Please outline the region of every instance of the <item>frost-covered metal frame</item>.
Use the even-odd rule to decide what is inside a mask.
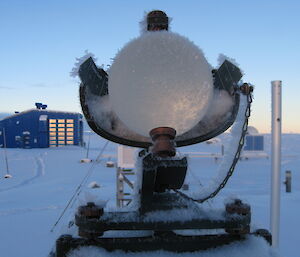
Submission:
[[[91,107],[88,102],[88,98],[92,96],[103,97],[109,95],[108,82],[108,74],[102,69],[98,69],[91,57],[81,64],[79,71],[79,76],[82,81],[79,92],[81,106],[85,117],[89,125],[93,131],[102,137],[108,140],[116,143],[133,147],[148,148],[152,145],[151,138],[143,138],[138,136],[134,137],[134,133],[128,129],[127,130],[131,137],[127,137],[119,134],[116,131],[105,129],[103,125],[96,121],[96,120],[92,113]],[[234,122],[238,111],[240,99],[239,94],[237,91],[237,82],[241,79],[242,75],[238,67],[226,60],[218,69],[213,71],[215,89],[222,89],[227,91],[234,103],[229,117],[217,119],[217,124],[213,124],[213,127],[203,133],[205,126],[205,119],[199,122],[195,127],[183,134],[175,138],[176,147],[191,145],[205,141],[217,136],[227,130]]]

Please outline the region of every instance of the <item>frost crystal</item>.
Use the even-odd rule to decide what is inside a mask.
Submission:
[[[87,50],[85,50],[85,54],[81,57],[80,58],[76,58],[76,63],[75,61],[74,66],[71,71],[70,74],[71,77],[77,77],[78,75],[78,73],[80,65],[90,57],[91,57],[95,60],[94,61],[98,60],[95,58],[95,55]]]
[[[179,135],[185,132],[194,126],[204,117],[213,96],[213,83],[211,71],[211,67],[204,56],[203,52],[194,44],[186,38],[174,33],[163,31],[155,32],[147,32],[140,37],[129,42],[117,55],[109,71],[109,93],[112,107],[116,114],[130,130],[147,137],[151,129],[163,126],[171,127],[175,129]]]

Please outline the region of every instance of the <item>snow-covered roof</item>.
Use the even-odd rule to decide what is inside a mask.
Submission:
[[[70,112],[54,110],[44,109],[39,109],[33,108],[22,112],[16,113],[3,118],[3,119],[0,120],[1,121],[9,119],[13,117],[16,117],[27,113],[34,112],[40,112],[41,114],[46,113],[61,113],[77,115],[79,114],[82,115],[81,113],[75,112]]]
[[[259,134],[259,132],[256,128],[252,126],[248,126],[247,133],[247,134],[251,135],[255,135]]]

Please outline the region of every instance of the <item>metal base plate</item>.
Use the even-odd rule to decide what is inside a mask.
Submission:
[[[190,236],[184,236],[178,235],[172,232],[168,232],[156,235],[149,237],[117,238],[100,238],[92,239],[74,238],[69,235],[62,235],[56,242],[56,253],[51,255],[54,257],[66,257],[69,252],[80,247],[93,246],[102,248],[108,251],[121,250],[127,252],[138,252],[164,250],[174,252],[190,252],[204,250],[217,247],[237,241],[243,240],[247,237],[244,235],[236,235],[226,234],[212,235]],[[260,236],[265,238],[268,241],[270,234],[259,233],[253,232],[252,235]]]

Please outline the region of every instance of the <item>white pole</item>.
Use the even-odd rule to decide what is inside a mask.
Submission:
[[[6,167],[7,172],[6,175],[9,175],[9,172],[8,161],[6,147],[6,135],[5,128],[3,128],[3,134],[4,148],[4,153],[5,157]]]
[[[277,80],[271,82],[272,88],[272,156],[272,163],[271,167],[272,171],[271,201],[271,214],[270,212],[271,219],[271,223],[272,245],[275,249],[279,247],[279,236],[280,214],[280,185],[281,157],[281,123],[282,125],[281,108],[282,104],[281,103],[282,96],[281,95],[281,89],[282,81]]]

